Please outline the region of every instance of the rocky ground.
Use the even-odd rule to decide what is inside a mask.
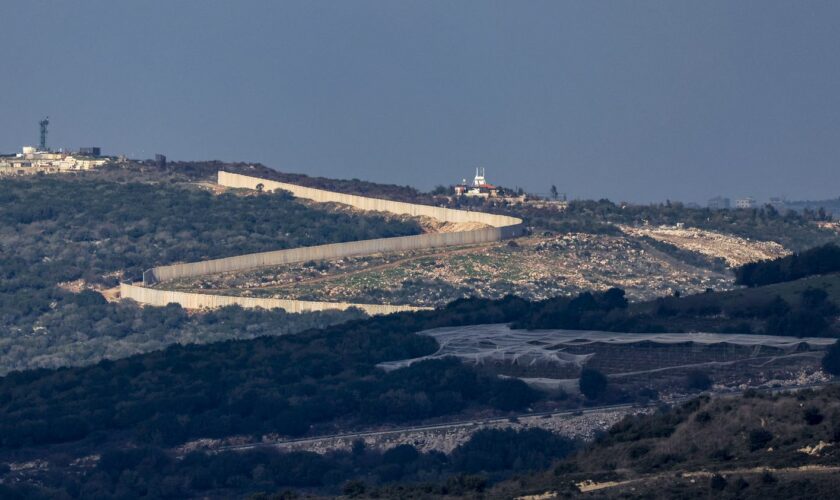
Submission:
[[[684,292],[700,292],[707,288],[728,289],[734,285],[731,272],[702,266],[657,248],[642,238],[629,235],[613,236],[573,233],[554,236],[536,236],[489,245],[342,259],[329,262],[311,262],[233,274],[212,276],[166,284],[167,288],[209,291],[250,296],[370,303],[383,303],[437,306],[459,298],[472,296],[498,298],[510,293],[534,300],[589,290],[601,290],[615,286],[625,289],[632,299],[647,299],[679,291]]]
[[[670,226],[647,226],[639,227],[621,226],[622,231],[631,236],[647,236],[656,240],[673,245],[681,249],[699,253],[711,257],[724,259],[729,266],[736,267],[751,262],[778,258],[791,253],[781,245],[774,242],[755,241],[731,235],[694,228],[690,228]]]
[[[309,451],[323,454],[334,451],[350,451],[355,441],[363,441],[367,448],[383,451],[404,444],[410,444],[422,452],[437,451],[449,454],[458,446],[466,442],[476,431],[484,429],[514,429],[541,428],[575,439],[586,441],[592,440],[596,434],[607,429],[619,421],[626,415],[648,412],[649,408],[622,407],[591,411],[575,414],[561,413],[520,417],[519,418],[482,420],[429,427],[410,428],[296,440],[285,441],[279,440],[277,436],[264,436],[262,442],[247,444],[243,442],[205,439],[189,443],[178,449],[178,453],[183,454],[196,450],[208,450],[223,449],[234,444],[239,449],[248,449],[252,447],[262,447],[268,444],[282,451]]]

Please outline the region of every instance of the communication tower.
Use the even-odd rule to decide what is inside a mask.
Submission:
[[[47,117],[39,122],[40,128],[40,138],[39,149],[42,151],[47,151],[47,128],[49,124],[49,118]]]

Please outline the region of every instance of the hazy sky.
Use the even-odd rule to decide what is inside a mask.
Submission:
[[[840,187],[840,1],[582,1],[578,2],[356,1],[70,1],[0,0],[0,151],[14,152],[22,145],[37,143],[37,120],[50,115],[50,144],[55,147],[101,146],[105,152],[144,158],[160,152],[173,159],[215,159],[259,162],[284,171],[412,185],[425,189],[470,177],[475,166],[485,166],[490,182],[546,193],[552,182],[571,196],[640,201],[675,199],[703,202],[712,195],[788,196],[793,199],[838,197]]]

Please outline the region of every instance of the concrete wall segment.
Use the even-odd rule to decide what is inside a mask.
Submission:
[[[142,304],[162,307],[172,303],[178,304],[182,307],[188,309],[210,309],[234,305],[238,305],[244,308],[254,308],[271,309],[280,308],[292,313],[332,310],[345,310],[352,307],[360,309],[370,315],[390,314],[395,312],[425,310],[430,308],[401,305],[359,304],[339,302],[325,302],[231,296],[197,293],[162,290],[133,285],[128,283],[120,283],[120,299],[130,299]]]
[[[383,212],[399,215],[422,216],[453,223],[478,222],[491,227],[474,230],[448,233],[436,233],[321,245],[250,254],[204,261],[156,267],[143,272],[143,285],[148,286],[160,282],[182,278],[237,271],[315,260],[326,260],[382,253],[486,243],[519,236],[525,231],[522,220],[515,217],[386,200],[328,191],[226,172],[218,171],[218,183],[226,187],[256,190],[260,184],[265,191],[283,190],[291,192],[293,196],[320,202],[341,203],[361,210]],[[388,314],[400,311],[427,309],[408,306],[319,302],[217,295],[160,290],[121,283],[121,296],[145,304],[160,306],[175,303],[189,309],[213,308],[236,304],[243,307],[280,308],[290,312],[315,311],[356,307],[370,314]]]

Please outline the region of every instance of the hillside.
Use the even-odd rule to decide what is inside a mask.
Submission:
[[[588,490],[591,498],[662,497],[686,497],[763,498],[784,496],[792,498],[831,498],[839,485],[837,473],[840,469],[840,388],[833,386],[821,390],[779,394],[747,393],[738,397],[716,398],[701,397],[676,408],[647,415],[628,418],[611,429],[591,446],[540,475],[500,485],[487,493],[486,498],[507,498],[527,494],[545,494],[542,498],[561,498]]]
[[[522,216],[532,225],[530,237],[511,242],[486,244],[447,250],[403,251],[251,269],[240,272],[200,276],[157,285],[161,288],[202,294],[211,293],[253,298],[420,306],[440,306],[458,298],[477,297],[496,299],[511,293],[531,301],[620,286],[634,300],[645,300],[677,293],[695,293],[709,289],[724,290],[733,288],[732,270],[737,267],[790,254],[789,250],[773,239],[797,244],[790,237],[822,241],[837,236],[820,228],[814,221],[793,213],[782,216],[769,209],[754,211],[713,211],[687,208],[679,204],[652,206],[615,205],[607,201],[571,203],[566,210],[546,210],[537,205],[494,200],[479,203],[469,200],[470,208]],[[466,200],[449,198],[450,206],[458,206]],[[421,222],[426,230],[442,230]],[[685,221],[704,227],[689,227]],[[552,232],[557,229],[567,232],[557,235]]]
[[[703,291],[707,288],[724,289],[732,287],[734,279],[727,270],[716,267],[715,263],[697,258],[691,261],[655,246],[640,238],[575,233],[558,236],[532,236],[514,241],[456,248],[447,250],[411,251],[263,268],[246,272],[203,276],[162,285],[167,288],[261,297],[439,306],[460,298],[477,297],[496,299],[512,294],[531,300],[536,300],[617,286],[626,290],[633,299],[648,299],[682,290],[687,293]]]
[[[807,219],[756,212],[751,219],[738,214],[701,222],[698,213],[676,206],[618,208],[607,202],[582,202],[550,215],[522,206],[479,207],[528,217],[533,230],[528,237],[501,243],[304,263],[160,284],[177,288],[245,294],[421,303],[438,309],[363,319],[358,311],[301,314],[233,308],[189,312],[177,306],[141,307],[130,302],[109,302],[98,293],[155,265],[333,242],[412,234],[441,228],[404,217],[385,217],[294,201],[288,194],[221,189],[207,176],[219,163],[183,163],[160,168],[146,163],[117,166],[77,176],[5,180],[0,205],[0,249],[11,257],[0,263],[4,279],[0,295],[0,372],[0,464],[0,489],[18,481],[25,496],[86,493],[101,496],[130,496],[146,490],[131,479],[138,474],[154,478],[148,487],[171,495],[248,495],[255,488],[313,488],[326,495],[357,487],[392,497],[404,482],[436,481],[436,493],[469,495],[513,474],[544,468],[576,446],[561,437],[512,427],[522,415],[578,411],[588,407],[674,402],[698,390],[824,382],[827,378],[818,365],[827,341],[798,342],[797,336],[837,338],[838,275],[812,276],[762,287],[734,289],[734,265],[788,253],[777,241],[803,237],[815,229]],[[218,447],[223,443],[244,444],[462,420],[475,423],[490,417],[502,422],[497,434],[468,434],[443,455],[436,451],[418,452],[410,441],[391,449],[338,449],[324,455],[254,451],[241,456]],[[617,332],[712,332],[787,335],[783,342],[755,342],[725,335],[710,343],[632,337],[581,342],[581,333],[567,346],[525,329],[599,330]],[[493,327],[466,332],[472,357],[491,344],[505,354],[499,362],[472,363],[469,355],[435,356],[445,343],[416,332],[480,325]],[[350,181],[340,188],[410,198],[411,192]],[[526,363],[521,350],[572,361],[558,364]],[[645,217],[667,225],[687,216],[705,229],[641,224]],[[608,424],[583,417],[581,435],[591,435]],[[226,165],[232,171],[269,175],[264,166]],[[601,384],[598,390],[584,389],[579,382],[586,376]],[[185,458],[180,450],[216,443]],[[554,444],[536,455],[527,450],[548,441]],[[382,369],[406,360],[405,368]],[[508,330],[490,339],[498,325]],[[358,477],[371,484],[352,486]]]
[[[214,195],[185,181],[150,181],[145,173],[126,168],[78,176],[3,179],[0,194],[0,250],[5,257],[0,264],[0,329],[0,374],[16,369],[82,364],[158,349],[175,342],[204,342],[240,336],[252,337],[265,330],[255,324],[249,331],[209,325],[204,317],[188,317],[181,311],[140,309],[130,304],[108,304],[95,294],[78,294],[83,290],[104,290],[124,279],[138,280],[143,270],[154,265],[234,255],[241,253],[358,239],[420,233],[420,226],[412,221],[353,215],[307,207],[282,194],[267,196]],[[300,316],[277,312],[269,322],[277,333],[293,332],[359,316],[351,312]]]
[[[535,404],[570,406],[584,402],[565,394],[543,394],[530,389],[517,379],[498,379],[484,368],[470,366],[450,358],[413,364],[410,368],[386,372],[377,369],[377,363],[431,355],[439,346],[433,338],[412,333],[435,327],[513,322],[517,326],[561,322],[551,327],[627,331],[628,326],[643,324],[634,309],[644,310],[651,303],[628,306],[622,292],[614,289],[603,294],[582,294],[576,298],[530,303],[518,299],[458,301],[443,309],[377,317],[295,335],[201,345],[182,346],[91,367],[17,373],[0,379],[0,429],[0,448],[8,451],[69,443],[82,450],[103,439],[115,442],[149,442],[172,445],[196,438],[273,432],[293,436],[334,431],[354,426],[413,421],[485,409],[509,411]],[[263,319],[264,328],[271,332],[273,314],[224,311],[202,315],[206,324],[235,324],[238,318]],[[613,393],[604,393],[603,403],[654,395],[648,385],[632,385]],[[161,319],[168,326],[189,320],[178,307],[167,307]],[[678,315],[656,317],[660,328],[671,328]],[[701,295],[723,301],[721,292]],[[689,303],[695,298],[674,299],[676,304]]]

